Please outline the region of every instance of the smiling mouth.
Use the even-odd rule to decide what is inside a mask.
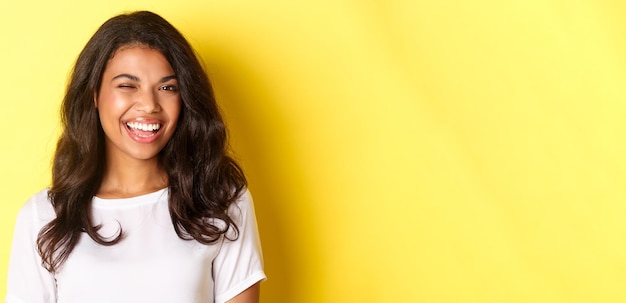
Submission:
[[[126,127],[134,134],[140,137],[146,138],[149,137],[153,136],[158,132],[161,127],[161,123],[147,123],[131,122],[127,122]]]

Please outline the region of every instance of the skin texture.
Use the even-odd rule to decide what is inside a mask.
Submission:
[[[175,131],[181,106],[178,84],[171,66],[166,59],[159,51],[138,45],[121,47],[109,61],[105,69],[100,89],[94,100],[106,138],[106,168],[98,196],[105,198],[119,198],[139,195],[155,191],[168,185],[165,171],[159,165],[157,155],[164,147]],[[136,136],[127,126],[127,122],[136,122],[161,125],[155,135]]]
[[[260,285],[261,284],[257,283],[247,289],[227,302],[228,303],[257,303],[259,302],[260,290]]]

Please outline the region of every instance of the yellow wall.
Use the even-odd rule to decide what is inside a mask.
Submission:
[[[5,1],[0,12],[0,170],[0,295],[5,295],[5,275],[15,214],[27,197],[49,183],[49,163],[57,132],[57,111],[69,69],[84,43],[102,22],[120,11],[143,8],[159,12],[186,34],[206,63],[231,129],[232,144],[249,177],[257,208],[269,278],[262,290],[262,302],[626,302],[626,39],[625,5],[618,1],[521,0],[517,1],[326,0],[286,1],[156,1],[40,1]]]

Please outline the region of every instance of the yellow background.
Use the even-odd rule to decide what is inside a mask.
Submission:
[[[444,1],[399,0],[211,1],[3,1],[0,16],[0,223],[0,296],[5,294],[6,271],[14,218],[21,204],[32,194],[49,184],[50,159],[58,132],[58,108],[69,71],[79,51],[99,25],[113,15],[126,10],[149,9],[159,13],[180,29],[197,49],[211,75],[230,130],[233,148],[247,173],[255,200],[269,279],[262,287],[262,302],[626,302],[626,21],[623,1],[520,0]]]

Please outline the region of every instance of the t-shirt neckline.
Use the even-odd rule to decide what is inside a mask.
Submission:
[[[92,204],[93,207],[102,208],[108,208],[129,207],[142,205],[147,204],[155,203],[161,200],[163,196],[167,193],[168,189],[167,187],[157,191],[137,196],[126,198],[102,198],[95,196],[93,197]]]

